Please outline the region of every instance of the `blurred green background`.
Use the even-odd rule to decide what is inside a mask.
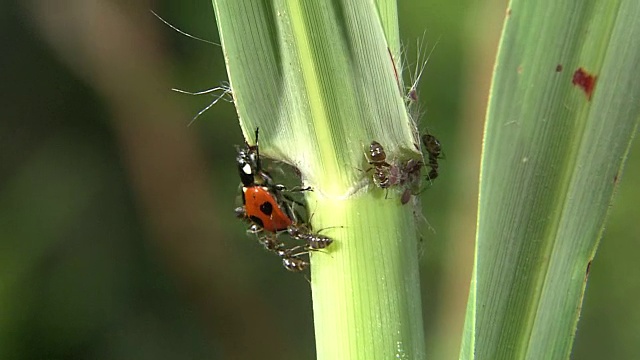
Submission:
[[[213,99],[170,92],[171,87],[194,91],[214,87],[227,78],[221,49],[177,34],[151,15],[150,8],[184,31],[213,40],[218,39],[210,2],[143,2],[67,0],[56,1],[32,0],[0,3],[1,35],[0,75],[2,95],[0,191],[0,359],[312,359],[315,353],[309,285],[303,275],[288,273],[245,232],[245,225],[234,218],[238,187],[234,146],[243,142],[232,103],[220,102],[188,128],[189,120]],[[426,112],[419,126],[440,137],[446,157],[440,165],[441,175],[422,196],[425,218],[421,256],[423,302],[428,351],[432,359],[456,359],[472,264],[482,125],[490,78],[506,1],[399,1],[400,25],[410,70],[415,67],[416,42],[424,36],[427,52],[435,45],[420,86],[420,100]],[[640,359],[640,270],[639,261],[640,147],[635,143],[600,248],[594,262],[576,340],[573,359]]]

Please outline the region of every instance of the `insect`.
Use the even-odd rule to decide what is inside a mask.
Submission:
[[[372,141],[367,159],[374,169],[374,183],[381,188],[387,188],[394,185],[404,185],[408,182],[414,182],[419,176],[420,170],[423,165],[422,161],[414,159],[410,159],[400,164],[390,163],[386,161],[387,156],[383,147],[376,141]]]
[[[374,169],[373,178],[374,184],[379,187],[385,189],[395,184],[392,182],[390,170],[391,166],[386,160],[386,152],[381,144],[374,140],[370,144],[368,153],[366,156],[370,165],[374,166],[368,170]]]
[[[266,236],[259,239],[266,249],[281,257],[283,266],[288,270],[294,272],[299,272],[304,270],[309,266],[309,262],[299,257],[300,256],[308,253],[308,249],[294,254],[295,251],[302,249],[299,245],[291,248],[286,248],[285,243],[280,242],[273,236]]]
[[[422,160],[410,159],[397,164],[388,162],[386,153],[382,145],[376,141],[373,140],[366,155],[368,163],[374,166],[369,170],[374,169],[373,180],[374,184],[381,188],[388,188],[396,185],[405,187],[400,199],[402,205],[409,202],[412,195],[416,194],[420,179],[421,168],[425,165]],[[428,151],[430,155],[429,165],[431,169],[430,175],[434,174],[437,178],[437,160],[440,156],[439,147],[439,142],[431,135],[430,134]],[[434,151],[433,155],[429,150]],[[429,179],[436,178],[431,176]]]
[[[239,174],[242,184],[242,194],[243,208],[236,208],[236,216],[249,219],[249,221],[270,232],[285,231],[293,222],[291,219],[290,206],[280,206],[285,203],[280,191],[285,187],[275,184],[270,174],[266,171],[262,169],[258,143],[259,128],[256,128],[255,136],[256,138],[256,145],[251,145],[247,144],[245,149],[239,149],[236,159]]]
[[[427,176],[427,180],[433,180],[439,176],[438,169],[439,165],[437,160],[441,158],[441,145],[439,140],[434,136],[430,134],[424,134],[422,137],[422,141],[427,151],[429,160],[428,165],[431,168]]]
[[[405,190],[401,196],[401,204],[403,205],[407,204],[410,200],[412,195],[416,194],[416,188],[419,186],[421,169],[424,165],[423,161],[414,159],[410,159],[402,165],[402,167],[400,183],[405,186]]]
[[[309,228],[305,225],[292,225],[288,227],[288,234],[292,237],[306,242],[309,249],[314,250],[323,249],[329,246],[333,241],[331,238],[315,233],[311,232]]]
[[[271,175],[262,168],[258,142],[259,129],[256,129],[255,135],[256,139],[256,145],[246,144],[245,148],[239,149],[236,159],[239,174],[242,184],[242,196],[243,206],[234,209],[236,216],[250,223],[248,232],[257,234],[259,240],[267,249],[282,258],[283,266],[291,271],[302,271],[308,266],[308,262],[299,257],[311,251],[325,248],[333,242],[331,238],[312,233],[307,225],[296,220],[300,217],[293,207],[305,205],[285,195],[286,187],[275,183]],[[295,246],[289,249],[281,242],[276,239],[277,234],[287,232],[292,238],[306,242],[305,246]],[[302,188],[297,191],[306,191],[310,188]],[[259,234],[265,232],[269,234]]]
[[[266,186],[252,186],[250,187],[243,187],[243,194],[244,212],[243,216],[247,218],[253,223],[269,232],[274,232],[283,231],[293,224],[291,218],[279,204],[275,197]],[[238,208],[235,212],[238,213]]]
[[[246,148],[238,150],[238,154],[236,158],[239,175],[244,187],[250,187],[258,185],[266,186],[275,190],[279,190],[279,185],[275,185],[273,180],[270,174],[262,168],[258,142],[259,128],[256,128],[255,135],[256,144],[252,145],[246,144]]]
[[[401,197],[401,202],[403,205],[409,202],[412,196],[417,194],[416,188],[419,182],[421,168],[426,165],[422,161],[418,160],[410,159],[402,166],[400,184],[404,184],[406,187]],[[422,141],[426,149],[428,156],[428,163],[426,164],[430,169],[426,179],[430,181],[438,177],[439,173],[438,171],[439,165],[438,160],[442,158],[441,145],[438,139],[434,136],[430,134],[424,134],[422,137]]]

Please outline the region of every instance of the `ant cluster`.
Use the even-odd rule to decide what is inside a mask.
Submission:
[[[427,166],[429,170],[426,179],[430,182],[439,176],[439,161],[442,157],[441,145],[439,140],[433,135],[426,132],[421,138],[428,161],[412,159],[401,162],[390,162],[383,146],[377,141],[372,141],[366,154],[366,159],[371,166],[367,171],[373,170],[372,181],[376,186],[385,189],[395,186],[405,187],[400,200],[403,205],[409,202],[412,195],[417,195],[422,166]],[[429,57],[415,70],[411,84],[408,88],[404,89],[393,55],[389,48],[389,55],[392,62],[397,83],[401,94],[406,91],[403,95],[406,107],[411,119],[415,122],[419,115],[417,87]],[[420,46],[418,46],[418,62],[420,62]]]
[[[312,232],[310,223],[300,220],[301,216],[297,210],[300,207],[306,210],[305,205],[291,197],[290,193],[296,191],[310,191],[310,188],[302,188],[289,190],[283,185],[275,183],[270,173],[263,169],[258,144],[258,128],[255,132],[256,145],[246,144],[245,148],[239,149],[236,161],[242,185],[241,193],[243,205],[235,209],[236,216],[250,224],[248,232],[256,234],[260,243],[269,251],[281,258],[283,266],[290,271],[297,272],[305,270],[310,263],[302,257],[310,252],[326,248],[333,242],[331,238]],[[291,238],[302,241],[302,245],[288,246],[277,237],[284,233],[288,234]]]
[[[369,146],[369,150],[366,155],[368,163],[373,166],[366,171],[373,170],[372,180],[375,185],[383,189],[387,189],[393,186],[401,186],[406,188],[401,196],[401,204],[405,204],[409,202],[412,195],[416,194],[415,188],[420,178],[420,171],[425,164],[422,160],[411,159],[397,164],[388,162],[386,153],[383,146],[378,142],[374,140]],[[437,178],[439,165],[437,160],[441,158],[441,148],[439,140],[429,133],[422,136],[422,141],[428,154],[429,161],[426,164],[430,169],[426,179],[430,181]]]

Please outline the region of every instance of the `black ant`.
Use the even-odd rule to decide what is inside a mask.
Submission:
[[[299,245],[288,249],[283,243],[278,241],[275,237],[267,236],[259,238],[259,240],[265,248],[279,256],[282,260],[283,266],[288,270],[294,272],[300,272],[305,270],[309,266],[309,262],[299,257],[300,256],[308,253],[310,251],[306,250],[297,253],[293,253],[297,250],[302,248]]]
[[[305,241],[309,250],[314,250],[323,249],[329,246],[333,241],[330,237],[323,236],[318,233],[311,232],[309,228],[305,225],[290,225],[287,230],[288,234],[293,238],[300,240]]]
[[[374,140],[371,143],[369,147],[369,151],[367,155],[367,159],[370,165],[374,166],[368,170],[374,169],[373,180],[375,185],[381,188],[385,189],[394,184],[389,176],[393,175],[390,172],[391,165],[386,160],[386,152],[381,144]]]
[[[437,160],[441,158],[441,145],[439,140],[434,136],[430,134],[424,134],[422,137],[422,141],[427,151],[429,160],[428,165],[431,169],[427,177],[428,180],[433,180],[439,176],[438,169],[439,165]]]

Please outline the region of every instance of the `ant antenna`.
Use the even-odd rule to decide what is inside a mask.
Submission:
[[[220,44],[215,42],[194,36],[183,31],[174,26],[167,21],[165,20],[152,10],[149,10],[152,14],[166,25],[177,32],[192,39],[200,41],[213,45],[217,46],[221,46]]]

